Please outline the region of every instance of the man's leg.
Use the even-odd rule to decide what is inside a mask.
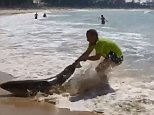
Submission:
[[[112,61],[108,59],[104,59],[103,62],[101,62],[96,68],[97,73],[98,72],[102,71],[100,72],[107,72],[105,71],[116,66],[116,64],[112,62]]]
[[[117,66],[117,64],[115,64],[112,60],[108,59],[104,59],[103,62],[100,63],[96,68],[97,73],[102,81],[106,84],[108,84],[108,80],[107,73],[111,71],[113,67]]]

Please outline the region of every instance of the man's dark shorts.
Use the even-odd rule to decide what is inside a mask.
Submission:
[[[121,64],[123,61],[123,56],[119,57],[117,57],[117,56],[114,52],[110,51],[106,58],[107,59],[111,60],[116,64]]]

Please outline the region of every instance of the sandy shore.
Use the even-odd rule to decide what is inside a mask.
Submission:
[[[47,10],[52,12],[57,11],[63,11],[74,10],[71,8],[49,8],[35,9],[23,9],[25,10],[18,8],[12,9],[14,8],[10,9],[1,9],[0,7],[0,15],[9,15],[13,14],[28,13],[43,12]],[[149,9],[101,9],[105,11],[111,10],[109,11],[114,10],[114,11],[117,10],[119,11],[120,10],[124,11],[123,10],[135,11],[133,10],[138,11],[149,11]],[[89,8],[87,9],[91,9],[93,8]],[[151,10],[153,10],[152,8]]]
[[[66,109],[59,109],[55,107],[54,106],[54,105],[44,102],[36,102],[33,97],[29,98],[26,98],[14,97],[9,94],[9,92],[5,91],[4,90],[0,88],[0,115],[35,115],[33,114],[40,115],[95,115],[94,113],[86,112],[72,112]],[[6,73],[0,72],[0,83],[8,81],[12,79],[12,76]]]
[[[51,12],[58,11],[63,11],[68,10],[66,11],[71,10],[73,9],[61,8],[52,8],[48,9],[44,8],[45,9],[25,9],[27,10],[19,9],[0,9],[0,15],[10,15],[15,14],[28,13],[42,12],[43,12],[47,10]]]
[[[35,10],[31,9],[26,10],[14,9],[7,9],[9,10],[5,9],[0,9],[0,15],[9,15],[14,14],[27,13],[32,13],[38,11],[38,12],[41,11],[43,10],[39,10],[33,9]]]

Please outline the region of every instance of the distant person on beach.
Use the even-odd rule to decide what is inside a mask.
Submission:
[[[114,67],[120,65],[123,61],[123,54],[120,48],[115,42],[111,40],[106,38],[98,37],[98,34],[96,30],[94,29],[89,29],[86,34],[87,40],[89,43],[89,45],[86,51],[76,60],[77,62],[84,61],[88,60],[93,61],[99,60],[102,56],[104,60],[96,67],[96,71],[98,72],[100,71],[104,73],[105,72],[107,72],[105,71],[111,68],[109,67]],[[94,49],[96,52],[97,53],[93,56],[89,56]]]
[[[43,17],[47,17],[46,12],[45,14],[44,12]]]
[[[101,17],[101,24],[105,24],[105,21],[108,22],[108,19],[107,21],[103,15],[101,15],[100,19]]]
[[[36,20],[38,17],[37,11],[34,16]]]

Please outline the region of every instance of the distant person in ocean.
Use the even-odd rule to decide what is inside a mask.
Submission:
[[[37,11],[34,15],[35,19],[39,18],[38,17]]]
[[[44,12],[43,17],[47,17],[46,12],[45,14]]]
[[[108,20],[107,21],[103,15],[101,15],[100,19],[101,17],[101,24],[106,24],[104,23],[109,21]]]
[[[123,61],[123,55],[122,51],[118,45],[113,41],[109,39],[102,37],[98,37],[98,34],[96,30],[94,29],[89,29],[86,33],[87,40],[89,43],[89,45],[86,51],[76,60],[77,62],[84,61],[88,60],[93,61],[99,60],[102,56],[103,57],[103,61],[96,67],[96,71],[98,72],[101,71],[106,72],[110,67],[114,67],[120,65]],[[89,56],[90,54],[94,49],[96,52],[96,54],[92,56]]]

